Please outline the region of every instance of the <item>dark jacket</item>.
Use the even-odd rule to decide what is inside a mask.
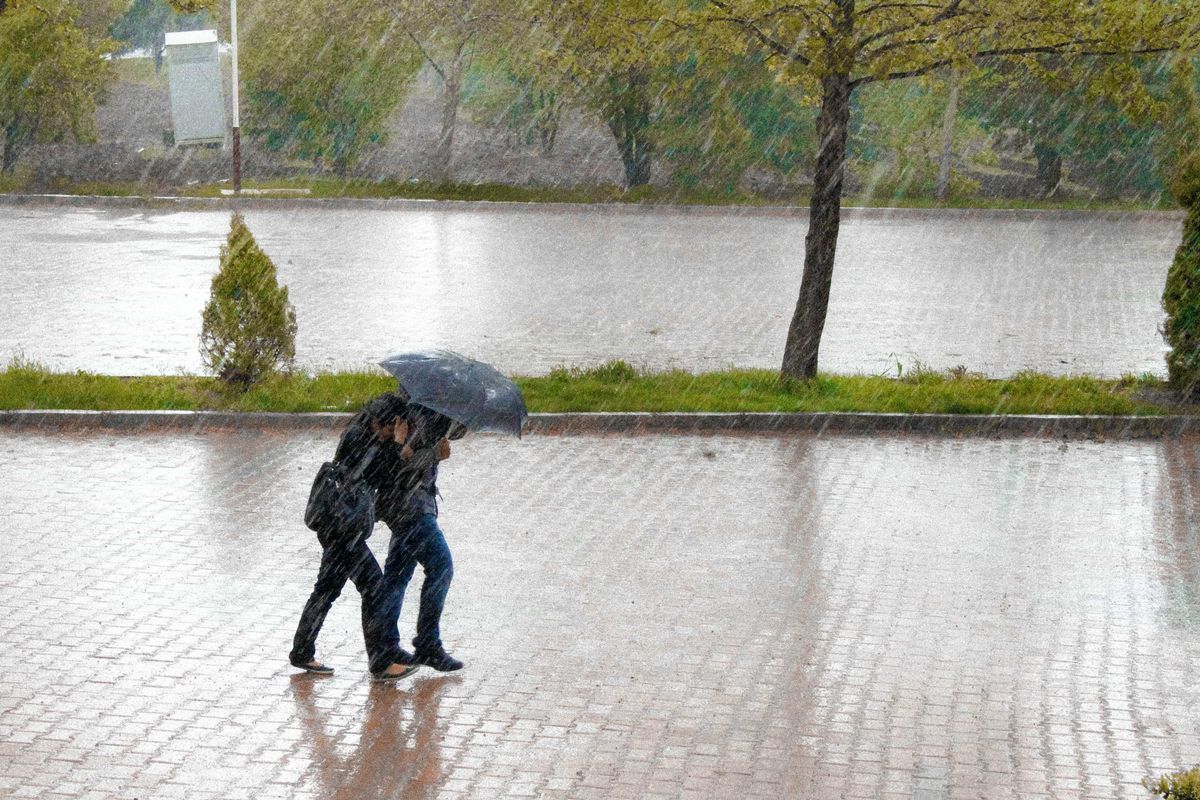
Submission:
[[[409,443],[414,447],[414,456],[407,461],[401,458],[402,446],[394,441],[381,441],[373,432],[367,415],[364,411],[353,418],[343,433],[336,451],[335,460],[352,470],[356,469],[375,447],[375,451],[363,476],[375,492],[376,515],[380,520],[403,519],[427,513],[437,516],[437,458],[432,446],[449,431],[449,420],[419,407],[411,405],[404,418],[410,427]]]

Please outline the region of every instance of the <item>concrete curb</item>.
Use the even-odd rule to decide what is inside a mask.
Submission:
[[[530,415],[525,432],[544,435],[735,433],[900,434],[958,437],[1015,437],[1120,440],[1174,437],[1200,433],[1200,416],[1128,417],[1115,416],[983,415],[840,413],[551,413]],[[67,431],[104,430],[134,433],[168,431],[201,433],[211,431],[337,431],[351,418],[349,413],[275,413],[156,411],[0,411],[0,430],[33,431]]]
[[[772,217],[808,217],[808,206],[726,206],[619,203],[591,203],[442,200],[393,198],[229,197],[213,198],[166,196],[110,196],[0,193],[0,205],[17,206],[158,209],[178,211],[191,210],[273,209],[306,208],[394,210],[429,210],[435,208],[480,211],[497,211],[517,209],[534,212],[586,211],[590,213],[621,214],[669,213],[702,216],[730,215]],[[847,206],[842,209],[842,219],[885,220],[889,219],[982,218],[1019,220],[1036,218],[1145,221],[1162,219],[1183,221],[1185,214],[1180,210],[1094,210],[951,208],[904,208]]]

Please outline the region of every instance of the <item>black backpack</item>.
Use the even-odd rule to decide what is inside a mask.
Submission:
[[[340,539],[365,538],[370,535],[375,521],[374,502],[371,488],[363,478],[363,474],[379,448],[376,444],[371,448],[358,466],[352,470],[335,461],[323,463],[319,469],[311,488],[304,516],[305,525],[322,536]]]

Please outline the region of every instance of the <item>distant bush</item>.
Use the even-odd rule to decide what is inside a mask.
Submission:
[[[1169,384],[1187,399],[1193,399],[1200,395],[1200,150],[1181,160],[1171,184],[1173,195],[1189,210],[1183,228],[1183,238],[1168,273],[1162,301],[1166,317],[1163,329],[1163,336],[1171,349],[1167,355]]]
[[[275,266],[267,255],[259,248],[240,214],[233,214],[227,244],[221,248],[221,269],[212,280],[211,297],[203,312],[201,348],[205,365],[225,383],[245,389],[282,367],[290,368],[294,359],[297,324],[295,311],[289,301],[287,288],[278,285]]]
[[[1200,766],[1188,771],[1161,777],[1157,782],[1147,783],[1147,787],[1155,794],[1166,800],[1200,800]]]

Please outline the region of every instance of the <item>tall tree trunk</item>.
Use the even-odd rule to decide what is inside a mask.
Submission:
[[[802,282],[798,301],[789,328],[781,372],[783,378],[810,379],[816,377],[820,343],[828,307],[839,230],[850,113],[851,86],[849,74],[831,74],[822,81],[822,103],[817,122],[817,132],[820,141],[814,176]]]
[[[19,155],[21,133],[17,122],[4,127],[4,144],[2,154],[0,158],[0,172],[10,172],[14,166]]]
[[[1036,179],[1042,197],[1050,197],[1056,192],[1062,182],[1062,158],[1056,146],[1048,141],[1038,141],[1034,146],[1034,151],[1038,162],[1037,166]]]
[[[561,107],[554,92],[538,89],[536,103],[535,128],[540,147],[541,154],[549,157],[553,152],[559,126],[561,114]]]
[[[937,199],[941,200],[945,199],[949,189],[953,152],[954,126],[957,119],[961,77],[959,69],[955,67],[951,69],[949,97],[944,114],[939,171],[935,195]]]
[[[651,112],[648,94],[649,76],[645,69],[635,67],[630,69],[625,77],[625,85],[617,92],[610,105],[606,114],[608,125],[616,140],[625,170],[627,189],[648,184],[651,176],[652,145],[649,133]]]
[[[444,84],[440,132],[435,151],[433,166],[433,177],[436,182],[444,183],[449,180],[453,142],[455,134],[465,60],[465,44],[460,44],[446,70],[443,74]]]
[[[159,32],[156,36],[153,48],[153,54],[155,70],[156,75],[160,73],[162,68],[165,49],[165,32]]]

